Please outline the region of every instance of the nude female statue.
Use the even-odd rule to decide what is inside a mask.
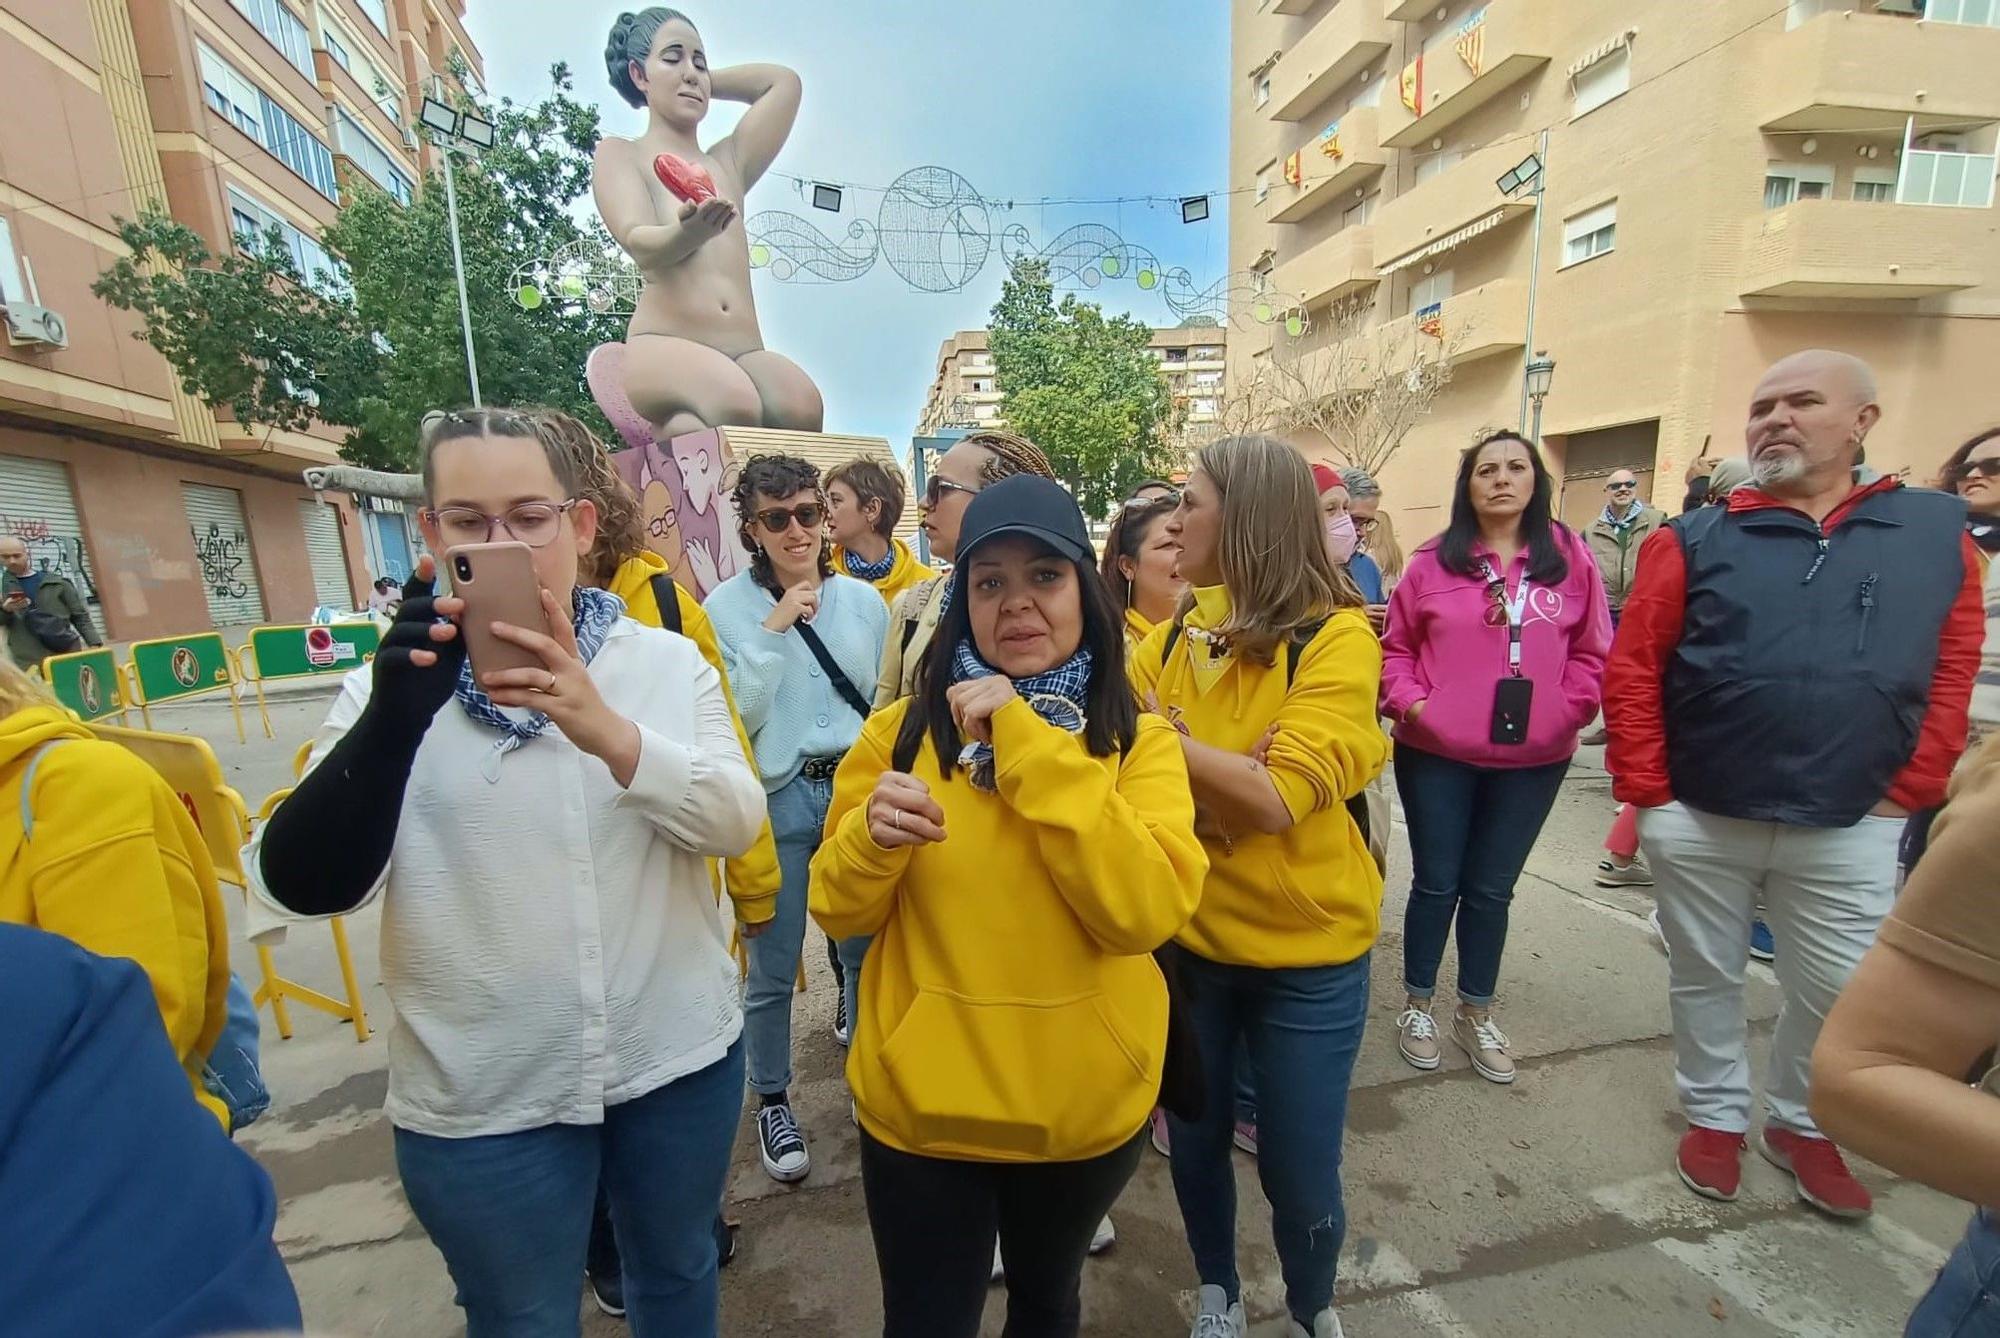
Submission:
[[[809,377],[789,359],[764,347],[751,290],[748,244],[739,203],[772,163],[793,127],[803,90],[797,73],[777,65],[752,64],[711,71],[700,37],[689,18],[675,10],[656,7],[618,17],[607,44],[607,67],[612,85],[630,105],[648,110],[646,130],[635,139],[601,138],[593,162],[594,199],[607,227],[636,263],[645,281],[628,329],[622,376],[629,400],[662,439],[715,426],[758,426],[819,432],[823,422],[823,400]],[[712,99],[746,102],[749,107],[731,134],[703,152],[696,133]],[[663,154],[679,159],[670,172],[708,178],[714,198],[685,201],[668,188],[656,167]]]

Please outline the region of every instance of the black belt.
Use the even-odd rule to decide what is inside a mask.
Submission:
[[[825,757],[812,757],[805,759],[801,766],[800,775],[809,780],[820,781],[831,780],[844,758],[844,754]]]

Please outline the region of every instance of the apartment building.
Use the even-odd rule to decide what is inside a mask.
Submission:
[[[7,338],[0,346],[0,527],[27,540],[37,560],[80,584],[110,636],[129,640],[211,626],[302,620],[318,604],[352,608],[375,574],[407,573],[413,540],[409,516],[306,489],[300,471],[336,461],[336,431],[287,432],[240,424],[184,392],[164,359],[134,338],[139,322],[94,298],[89,285],[122,250],[116,221],[159,207],[200,233],[214,251],[277,226],[307,276],[325,265],[317,236],[358,180],[409,200],[434,152],[408,131],[433,76],[448,75],[476,89],[481,59],[463,24],[464,0],[0,0],[0,293]]]
[[[958,331],[941,345],[936,369],[916,435],[930,435],[941,427],[1005,427],[1002,398],[986,330]],[[1185,409],[1186,421],[1193,428],[1217,419],[1226,373],[1224,329],[1216,326],[1180,326],[1153,330],[1149,345],[1173,397]]]
[[[1996,126],[2000,126],[2000,4],[1988,0],[1316,0],[1233,0],[1232,184],[1231,269],[1256,271],[1324,333],[1336,303],[1365,303],[1371,322],[1411,322],[1417,349],[1451,350],[1454,379],[1387,466],[1383,481],[1407,542],[1441,529],[1457,454],[1483,427],[1527,425],[1524,365],[1540,349],[1556,362],[1543,424],[1567,519],[1585,521],[1603,506],[1602,477],[1632,467],[1659,504],[1677,506],[1684,466],[1703,451],[1740,453],[1748,394],[1766,364],[1801,347],[1838,347],[1867,359],[1879,372],[1884,419],[1868,445],[1872,464],[1926,481],[1957,442],[2000,417],[1988,382],[2000,359],[2000,228],[1994,205]],[[1231,367],[1287,353],[1282,324],[1232,331]]]

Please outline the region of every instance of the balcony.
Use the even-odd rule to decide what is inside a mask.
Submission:
[[[1770,57],[1758,62],[1760,125],[1767,131],[1814,132],[1879,131],[1914,115],[1918,131],[2000,121],[2000,81],[1993,73],[2000,65],[2000,28],[1917,22],[1905,17],[1844,12],[1827,13],[1773,38]]]
[[[1272,12],[1280,15],[1295,16],[1309,13],[1321,0],[1278,0],[1272,7]]]
[[[1294,223],[1337,201],[1351,199],[1351,192],[1387,166],[1389,155],[1380,143],[1380,108],[1355,108],[1309,138],[1301,145],[1301,181],[1296,187],[1279,181],[1272,188],[1270,222]]]
[[[1438,315],[1439,333],[1435,336],[1419,332],[1417,312],[1387,323],[1383,337],[1385,348],[1404,347],[1408,342],[1435,339],[1439,347],[1451,348],[1451,360],[1455,365],[1524,348],[1527,313],[1527,281],[1509,278],[1490,282],[1443,300]]]
[[[1533,212],[1532,201],[1503,196],[1494,182],[1519,162],[1532,144],[1517,140],[1500,143],[1478,151],[1378,208],[1373,220],[1379,266],[1387,268],[1498,214],[1494,226]]]
[[[1374,264],[1375,242],[1372,228],[1353,225],[1313,246],[1274,269],[1271,284],[1287,306],[1293,299],[1308,308],[1344,299],[1380,281]]]
[[[1271,72],[1273,97],[1267,114],[1275,121],[1299,121],[1389,51],[1392,30],[1373,8],[1371,0],[1338,0],[1281,58]]]
[[[1388,147],[1407,148],[1422,144],[1548,64],[1554,46],[1549,35],[1552,0],[1492,0],[1479,14],[1484,17],[1476,72],[1457,49],[1457,42],[1450,39],[1437,43],[1424,59],[1420,106],[1416,116],[1383,140]]]
[[[1803,201],[1759,215],[1750,225],[1741,292],[1744,297],[1907,301],[1972,288],[1982,282],[1977,257],[1991,252],[2000,228],[2000,218],[1992,209],[1966,209],[1824,199]]]
[[[1384,14],[1387,19],[1394,21],[1415,21],[1423,19],[1435,9],[1440,0],[1384,0]]]

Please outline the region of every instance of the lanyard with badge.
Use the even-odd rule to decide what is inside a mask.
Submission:
[[[1509,672],[1497,682],[1490,728],[1490,742],[1499,745],[1518,745],[1526,743],[1534,683],[1522,673],[1522,642],[1524,618],[1533,585],[1524,574],[1514,594],[1509,596],[1504,579],[1489,559],[1481,559],[1481,568],[1493,606],[1485,616],[1488,626],[1506,625],[1508,633],[1507,663]]]

